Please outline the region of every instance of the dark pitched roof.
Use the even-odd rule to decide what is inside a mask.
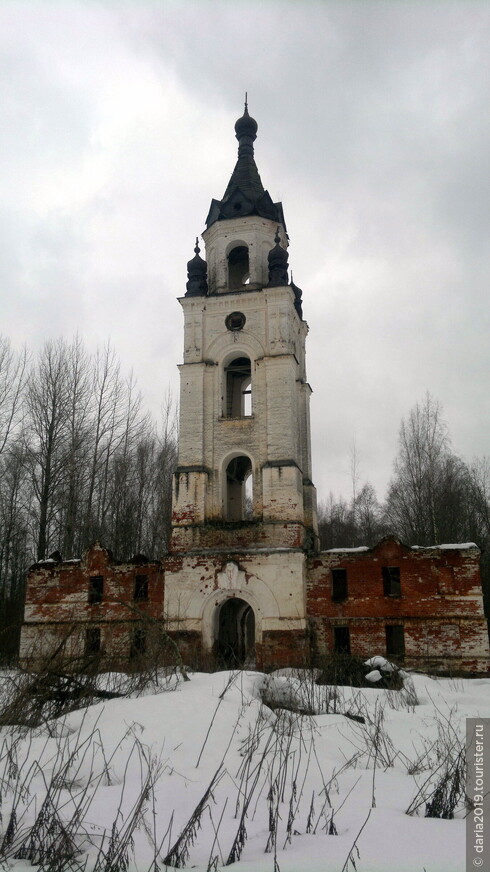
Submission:
[[[216,221],[249,215],[256,214],[282,224],[285,228],[282,204],[273,202],[268,192],[264,188],[254,158],[254,151],[253,144],[258,126],[255,120],[249,114],[246,102],[243,116],[235,124],[236,137],[239,143],[238,154],[238,159],[222,199],[220,200],[213,199],[206,221],[207,228]]]

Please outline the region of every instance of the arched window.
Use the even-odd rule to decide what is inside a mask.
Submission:
[[[231,361],[225,369],[226,387],[226,401],[224,413],[226,417],[240,417],[251,416],[252,412],[251,369],[251,363],[249,358],[243,357],[239,357]]]
[[[225,512],[227,521],[237,521],[250,520],[253,512],[253,486],[252,465],[250,459],[246,456],[234,457],[227,465],[226,472]]]
[[[250,279],[249,272],[249,256],[248,247],[244,245],[238,245],[229,252],[228,257],[228,285],[230,289],[236,289],[248,283]]]

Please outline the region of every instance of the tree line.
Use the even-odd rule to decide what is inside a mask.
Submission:
[[[167,550],[171,516],[171,483],[177,455],[176,420],[172,400],[168,395],[158,423],[143,408],[142,398],[132,375],[125,377],[111,345],[89,355],[81,339],[47,342],[35,358],[26,352],[16,353],[7,339],[0,337],[0,629],[5,630],[0,640],[4,653],[11,655],[16,646],[17,630],[22,614],[25,577],[29,564],[60,551],[64,559],[78,558],[87,546],[98,539],[111,549],[116,559],[128,559],[139,553],[158,557]]]
[[[400,425],[398,449],[384,504],[380,502],[372,485],[368,481],[359,487],[358,463],[354,451],[351,464],[352,494],[350,499],[330,497],[319,504],[319,528],[321,548],[372,546],[385,535],[396,534],[405,544],[424,546],[447,543],[475,542],[483,551],[482,574],[485,599],[490,603],[490,465],[488,457],[468,463],[453,451],[450,436],[439,402],[427,393],[423,401],[416,404]]]
[[[98,539],[123,561],[141,553],[155,559],[167,552],[170,532],[172,475],[177,461],[176,413],[169,395],[158,423],[145,410],[133,376],[124,377],[117,357],[110,345],[90,355],[80,338],[47,342],[36,356],[14,351],[6,337],[0,339],[0,653],[14,654],[22,614],[25,577],[29,565],[59,551],[65,559],[79,557],[87,546]],[[350,499],[330,497],[319,504],[320,548],[371,546],[386,534],[396,534],[407,546],[473,541],[485,551],[482,564],[485,594],[490,586],[490,464],[487,458],[467,463],[454,452],[439,402],[428,394],[400,424],[398,451],[384,504],[379,501],[371,482],[360,484],[359,465],[354,449],[351,464],[352,491]]]

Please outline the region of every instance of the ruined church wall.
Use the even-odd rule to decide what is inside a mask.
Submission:
[[[487,623],[484,615],[479,564],[480,551],[475,547],[409,548],[389,539],[373,549],[359,550],[334,550],[321,553],[310,561],[307,586],[307,608],[313,649],[318,659],[335,649],[335,628],[346,627],[349,631],[351,653],[363,657],[387,653],[387,626],[403,627],[404,649],[404,662],[407,666],[451,671],[486,672],[489,666],[489,647]],[[389,595],[384,592],[383,567],[399,567],[400,595]],[[347,596],[339,601],[333,599],[333,570],[345,569],[347,582]]]
[[[178,642],[181,638],[184,646],[188,646],[192,639],[201,641],[201,661],[205,664],[212,660],[217,638],[217,617],[220,605],[231,598],[241,598],[253,608],[255,622],[255,651],[257,668],[292,665],[304,665],[306,657],[305,556],[302,551],[269,550],[255,553],[234,552],[214,554],[170,555],[165,559],[165,584],[166,588],[165,619],[168,630]]]
[[[302,550],[273,549],[168,555],[162,562],[117,563],[97,544],[79,561],[37,563],[28,574],[25,616],[21,642],[21,663],[32,667],[63,645],[63,655],[67,660],[84,655],[88,631],[97,627],[100,633],[101,668],[126,668],[131,662],[130,654],[135,628],[142,623],[148,628],[147,651],[152,647],[151,633],[160,638],[167,632],[178,645],[182,659],[192,667],[212,668],[220,606],[231,598],[241,598],[253,608],[256,631],[255,666],[260,669],[308,665],[311,655],[318,660],[335,649],[335,629],[348,627],[351,653],[363,657],[387,653],[386,626],[403,626],[405,666],[442,671],[487,672],[489,661],[487,622],[483,613],[478,551],[475,547],[412,549],[390,539],[369,550],[332,550],[307,558]],[[400,595],[386,595],[383,580],[383,567],[399,567]],[[339,601],[332,598],[332,569],[346,571],[347,596]],[[100,602],[89,602],[90,579],[103,578],[103,594]],[[147,599],[135,601],[135,577],[147,577]]]
[[[124,563],[111,561],[110,553],[96,544],[79,560],[59,561],[49,560],[35,564],[28,573],[26,589],[25,611],[20,646],[20,662],[26,666],[38,664],[59,649],[65,661],[85,654],[88,631],[96,629],[100,634],[101,665],[125,663],[129,660],[135,626],[141,624],[150,628],[154,620],[160,621],[163,613],[164,589],[163,569],[161,562],[144,562]],[[101,594],[99,602],[97,582],[95,586],[96,596],[91,590],[91,579],[102,579]],[[141,578],[139,596],[135,596],[136,577]],[[151,637],[152,630],[148,628],[147,633]],[[148,595],[141,599],[141,592]]]

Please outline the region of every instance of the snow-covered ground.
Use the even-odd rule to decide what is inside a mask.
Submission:
[[[253,672],[190,673],[189,682],[172,676],[144,696],[107,700],[32,729],[5,727],[0,731],[0,850],[5,869],[32,870],[29,856],[45,869],[122,870],[165,870],[165,861],[202,872],[222,869],[229,863],[242,872],[394,872],[460,872],[464,868],[465,812],[463,795],[452,819],[424,817],[433,787],[464,742],[466,716],[490,716],[490,679],[436,679],[415,674],[403,691],[317,686],[310,674],[281,671],[268,676]],[[54,866],[55,844],[62,845],[65,859]]]

